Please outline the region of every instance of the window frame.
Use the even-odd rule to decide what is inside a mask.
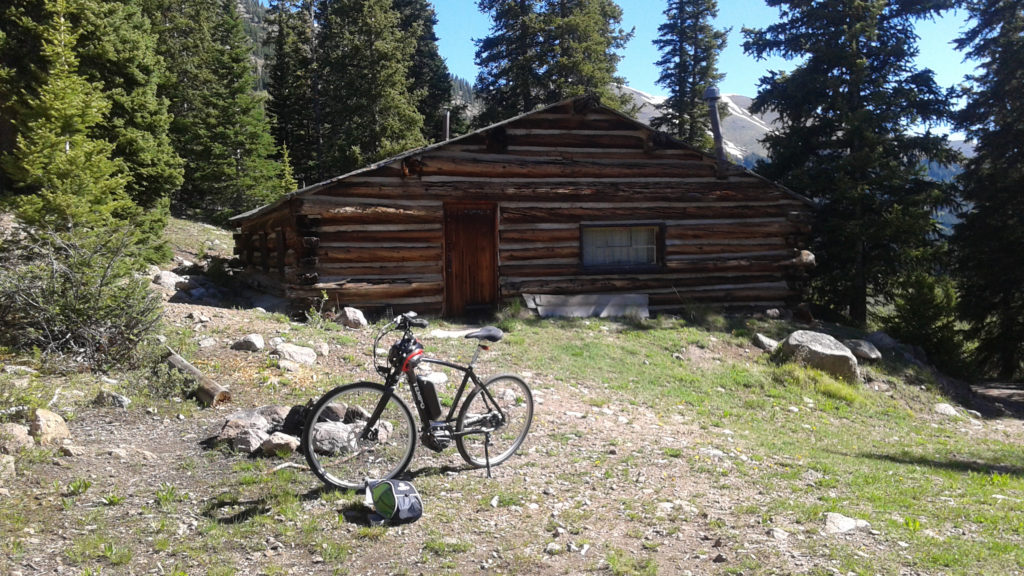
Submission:
[[[661,221],[619,221],[599,222],[580,222],[580,267],[586,273],[598,274],[617,273],[653,272],[663,271],[665,265],[665,242],[666,224]],[[621,228],[625,229],[642,228],[655,228],[655,262],[639,264],[585,265],[585,254],[586,244],[585,231],[596,228]]]

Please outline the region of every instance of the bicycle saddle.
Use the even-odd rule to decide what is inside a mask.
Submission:
[[[497,327],[487,326],[473,332],[466,334],[465,338],[470,339],[486,340],[492,342],[499,342],[503,337],[503,331]]]

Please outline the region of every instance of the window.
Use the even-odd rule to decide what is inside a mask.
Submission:
[[[581,247],[583,266],[589,268],[651,268],[659,265],[661,226],[648,224],[618,226],[598,225],[584,225],[581,230]]]

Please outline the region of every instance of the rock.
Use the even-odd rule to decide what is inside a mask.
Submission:
[[[294,453],[299,447],[300,441],[297,437],[280,432],[275,432],[264,441],[260,447],[261,452],[266,455],[278,455],[283,453],[290,454]]]
[[[782,359],[794,360],[818,369],[850,383],[861,383],[862,381],[857,360],[850,350],[834,338],[828,335],[812,331],[800,330],[789,335],[780,345],[780,350]]]
[[[316,363],[317,355],[316,351],[311,348],[296,345],[289,343],[281,343],[275,347],[273,353],[278,355],[279,359],[297,363],[304,365],[313,365]]]
[[[193,311],[185,316],[185,319],[191,320],[197,323],[210,323],[210,318],[204,314],[197,312]]]
[[[545,548],[545,553],[549,555],[556,555],[560,554],[566,550],[563,545],[553,542],[549,542]]]
[[[161,271],[153,277],[152,282],[168,290],[176,290],[176,285],[185,279],[171,271]]]
[[[15,460],[14,456],[8,455],[0,455],[0,481],[10,478],[16,477]]]
[[[774,540],[779,541],[784,541],[788,539],[789,535],[787,531],[777,528],[773,528],[768,531],[768,536]]]
[[[883,356],[876,346],[869,341],[861,339],[854,339],[850,340],[846,340],[842,343],[848,347],[857,359],[872,362],[876,362],[881,360]]]
[[[324,342],[318,342],[314,344],[313,348],[316,353],[318,357],[325,357],[329,356],[330,350],[329,345]]]
[[[265,418],[269,425],[268,432],[276,431],[282,429],[290,412],[290,408],[285,406],[271,405],[257,408],[257,413]]]
[[[771,319],[779,319],[782,315],[781,311],[777,308],[772,308],[765,311],[765,316]]]
[[[278,368],[286,372],[297,372],[302,369],[301,365],[296,362],[282,359],[278,361]]]
[[[368,326],[368,323],[363,313],[358,309],[350,307],[344,307],[337,320],[339,322],[344,326],[350,328],[364,328]]]
[[[307,406],[298,405],[290,408],[290,409],[279,431],[292,435],[300,436],[305,425],[308,412]]]
[[[357,436],[360,426],[345,424],[341,422],[319,422],[313,427],[312,438],[312,446],[315,451],[322,454],[335,455],[344,454],[358,449]]]
[[[233,443],[235,439],[245,434],[250,430],[261,431],[264,435],[264,440],[269,434],[271,426],[264,416],[255,411],[244,411],[233,414],[227,418],[216,436],[217,443]]]
[[[753,344],[757,347],[768,352],[771,352],[775,350],[780,342],[758,333],[753,337]]]
[[[131,404],[131,400],[126,396],[106,390],[101,390],[94,399],[93,403],[98,406],[105,406],[121,408],[126,408]]]
[[[286,341],[281,337],[277,336],[272,338],[268,341],[268,345],[272,348],[275,348]]]
[[[877,331],[867,335],[865,339],[880,349],[885,350],[891,350],[899,347],[900,343],[886,333],[881,331]]]
[[[2,423],[0,426],[0,454],[4,454],[11,455],[16,454],[23,449],[32,448],[35,444],[28,427],[20,424],[12,423]]]
[[[30,367],[19,365],[5,365],[3,368],[3,372],[6,374],[15,374],[28,375],[35,374],[38,372]]]
[[[201,348],[207,348],[212,347],[217,345],[217,339],[213,337],[206,337],[199,340],[198,345]]]
[[[810,305],[806,303],[800,303],[793,311],[792,315],[794,320],[807,324],[813,324],[815,321]]]
[[[712,560],[712,562],[717,563],[726,563],[728,560],[723,554],[719,553]]]
[[[269,434],[262,430],[251,428],[245,430],[234,438],[231,443],[233,449],[237,452],[248,454],[252,454],[260,450],[264,442],[269,438]]]
[[[934,411],[939,414],[946,416],[959,418],[960,415],[956,408],[949,404],[945,403],[939,403],[934,406]]]
[[[86,455],[88,453],[84,447],[73,445],[65,445],[60,448],[60,452],[62,456],[69,457],[81,457]]]
[[[70,432],[63,418],[57,414],[45,409],[37,409],[33,418],[30,424],[30,433],[40,445],[59,445],[61,441],[70,437]]]
[[[824,534],[840,534],[856,530],[869,529],[870,525],[867,521],[859,519],[850,518],[838,513],[825,513],[825,523]]]
[[[262,335],[254,333],[245,336],[231,345],[231,349],[245,351],[260,351],[264,349],[265,345]]]

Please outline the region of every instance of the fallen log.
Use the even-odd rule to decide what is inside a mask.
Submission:
[[[170,353],[166,361],[168,365],[189,377],[198,385],[192,394],[203,406],[214,407],[220,404],[231,400],[230,392],[215,381],[204,374],[169,347],[165,346]]]

